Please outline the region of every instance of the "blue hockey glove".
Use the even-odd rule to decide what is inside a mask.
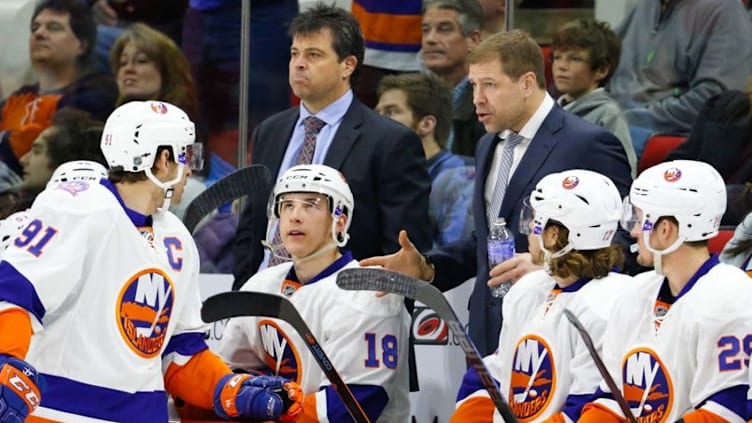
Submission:
[[[0,423],[22,423],[28,415],[32,413],[41,402],[41,393],[45,386],[44,379],[33,366],[22,360],[6,355],[0,354]]]
[[[214,410],[221,417],[227,419],[241,418],[253,420],[278,420],[282,417],[289,417],[292,412],[296,417],[302,409],[300,403],[302,399],[302,394],[298,385],[284,378],[276,376],[254,376],[246,374],[228,374],[220,380],[214,392]]]

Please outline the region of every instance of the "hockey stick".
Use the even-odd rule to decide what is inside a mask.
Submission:
[[[495,383],[476,348],[466,333],[451,306],[441,292],[434,286],[426,282],[420,281],[405,275],[378,268],[356,268],[341,270],[337,276],[337,285],[346,290],[365,290],[389,292],[404,296],[421,302],[435,311],[446,323],[458,339],[461,347],[505,422],[512,423],[518,422],[516,417]]]
[[[266,198],[272,186],[272,177],[270,171],[264,165],[252,165],[235,171],[221,178],[193,199],[186,209],[183,221],[187,229],[192,233],[196,226],[204,217],[217,208],[231,201],[253,193],[258,193]]]
[[[331,383],[333,388],[342,400],[347,410],[356,423],[372,423],[323,350],[318,341],[295,307],[287,298],[278,295],[256,292],[238,291],[217,294],[207,299],[203,304],[201,312],[202,319],[207,323],[239,316],[261,316],[281,319],[287,322],[297,331],[318,364]]]
[[[614,399],[617,403],[624,414],[626,419],[631,423],[638,423],[616,383],[608,371],[604,363],[599,355],[589,334],[577,317],[569,310],[564,307],[563,312],[571,324],[576,328],[584,342],[588,351],[596,365],[597,368],[610,390]]]

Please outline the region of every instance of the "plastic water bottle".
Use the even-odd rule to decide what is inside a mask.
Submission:
[[[490,229],[489,233],[487,246],[489,269],[493,268],[500,263],[515,256],[515,242],[513,233],[506,227],[506,220],[502,217],[498,217]],[[491,293],[493,297],[501,298],[508,292],[512,285],[512,281],[507,281],[499,285],[491,288]]]

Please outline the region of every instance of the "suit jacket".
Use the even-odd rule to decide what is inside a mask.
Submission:
[[[520,212],[523,199],[528,197],[540,179],[549,174],[575,168],[587,169],[599,172],[610,177],[622,195],[626,195],[631,183],[630,169],[624,149],[619,141],[613,134],[570,113],[555,105],[546,117],[530,144],[510,180],[502,204],[499,216],[503,216],[515,235],[517,252],[527,252],[527,237],[519,233]],[[499,140],[498,133],[486,134],[479,143],[476,153],[476,180],[473,198],[473,214],[475,218],[475,230],[471,238],[432,251],[427,254],[435,265],[436,273],[434,284],[443,291],[453,288],[472,276],[476,276],[475,286],[469,301],[469,333],[481,354],[486,355],[495,351],[501,326],[501,301],[491,296],[487,285],[489,269],[487,258],[487,242],[488,230],[484,191],[495,148]]]
[[[454,142],[452,148],[452,153],[470,157],[474,155],[476,150],[477,145],[482,136],[486,134],[485,128],[477,119],[476,111],[473,102],[473,92],[471,84],[467,84],[460,98],[460,103],[458,107],[453,110],[453,124]]]
[[[420,140],[414,132],[400,124],[377,114],[355,99],[345,114],[324,160],[324,164],[337,169],[343,173],[353,193],[355,205],[350,230],[351,237],[347,246],[357,260],[399,251],[398,232],[405,228],[418,249],[426,252],[432,244],[430,220],[428,214],[430,182],[425,166],[425,157]],[[241,216],[234,246],[234,288],[240,287],[257,269],[263,258],[262,241],[265,237],[267,223],[266,206],[270,192],[253,195]],[[273,175],[277,175],[296,122],[299,116],[299,108],[295,107],[279,113],[263,121],[255,131],[253,137],[252,163],[266,165]]]

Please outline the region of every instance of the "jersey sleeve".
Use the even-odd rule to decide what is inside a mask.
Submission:
[[[492,423],[495,410],[495,405],[474,368],[470,367],[466,372],[461,383],[457,396],[455,409],[448,423],[457,423],[470,421],[482,423],[483,422]],[[486,356],[483,360],[498,388],[499,384],[498,380],[501,367],[501,358],[498,350],[493,354]]]
[[[329,322],[325,326],[325,335],[319,341],[337,370],[371,420],[377,421],[387,405],[393,390],[410,390],[407,371],[409,318],[404,308],[402,297],[390,295],[379,298],[370,292],[359,292],[352,296],[344,296],[340,302],[342,313],[337,315],[328,315]],[[329,382],[322,374],[321,390],[315,394],[317,421],[346,421],[349,417],[344,405]],[[309,414],[312,410],[307,407],[305,413]]]
[[[103,260],[107,248],[98,248],[101,239],[106,239],[111,227],[102,223],[104,217],[97,213],[88,216],[82,211],[74,210],[63,196],[71,196],[66,191],[44,191],[39,196],[30,210],[27,225],[11,243],[6,251],[0,264],[0,301],[17,305],[30,313],[35,331],[40,330],[44,317],[53,314],[66,303],[67,298],[78,290],[86,260]],[[56,202],[66,203],[67,207],[57,207]]]

